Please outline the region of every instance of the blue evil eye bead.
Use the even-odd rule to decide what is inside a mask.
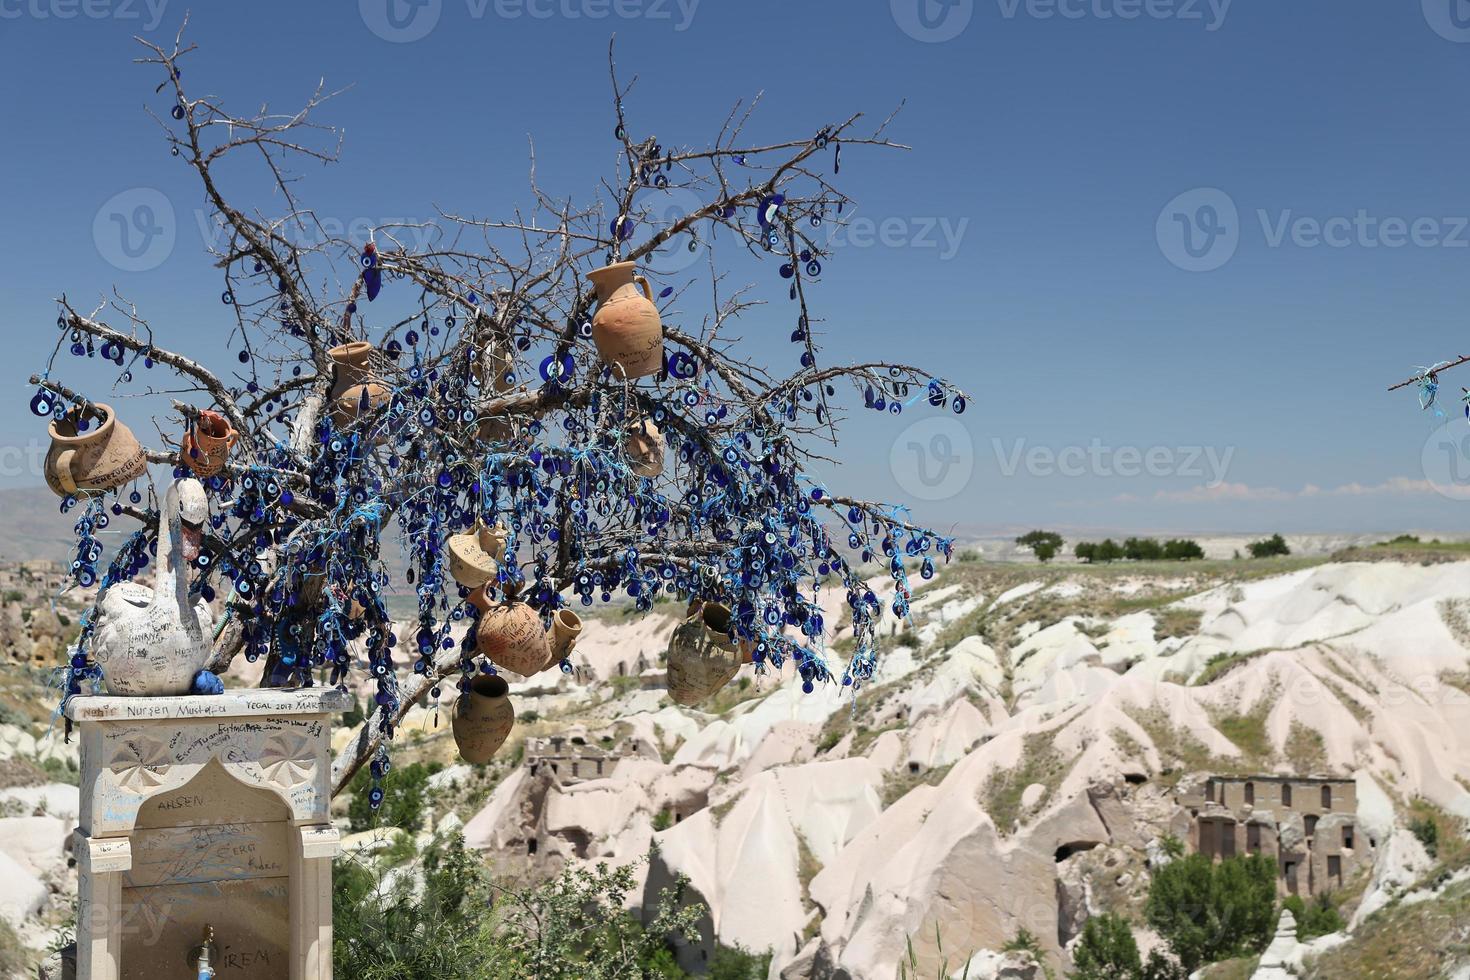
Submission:
[[[781,266],[779,271],[782,278],[785,279],[790,279],[794,277],[795,273],[795,266],[791,263],[786,263]]]
[[[658,296],[662,299],[667,298],[673,294],[674,288],[671,286],[664,288]]]
[[[895,401],[889,404],[889,411],[891,414],[898,415],[902,413],[903,407],[902,402]]]
[[[806,263],[806,271],[809,276],[815,277],[820,275],[822,271],[821,263],[817,259],[812,259]]]
[[[51,416],[55,408],[55,402],[50,393],[44,390],[38,390],[32,399],[30,404],[32,413],[39,417]]]
[[[372,808],[376,809],[380,807],[384,798],[384,792],[381,788],[374,786],[369,793],[369,801]]]
[[[238,359],[242,364],[250,362],[250,355],[248,351],[241,350],[238,355]]]
[[[221,302],[226,305],[234,305],[234,300],[233,293],[227,289],[221,295]]]
[[[346,307],[346,312],[349,314],[353,314],[357,312],[357,306],[355,302],[349,302]]]
[[[579,336],[583,338],[591,338],[593,329],[591,321],[587,320],[580,323],[578,329]]]
[[[813,214],[809,219],[809,223],[811,227],[816,228],[821,227],[823,223],[822,217],[818,214]]]
[[[953,400],[952,405],[952,411],[956,414],[963,414],[966,407],[966,402],[964,398],[957,395]]]
[[[404,342],[410,346],[414,346],[418,344],[421,336],[414,330],[410,330],[405,333]]]
[[[627,241],[633,236],[637,223],[630,217],[625,214],[614,219],[611,224],[610,229],[613,238],[617,241]]]
[[[171,108],[170,113],[175,120],[182,120],[185,115],[185,110],[183,106],[176,104]]]

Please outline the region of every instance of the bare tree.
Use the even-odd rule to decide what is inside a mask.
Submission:
[[[742,137],[756,104],[735,106],[709,146],[673,146],[634,133],[625,102],[637,81],[621,82],[609,47],[614,144],[613,172],[588,203],[555,197],[538,186],[531,148],[531,208],[502,220],[442,212],[432,222],[372,227],[366,246],[335,234],[297,198],[297,165],[335,161],[340,136],[315,120],[329,93],[321,87],[300,111],[233,116],[217,99],[188,93],[180,66],[191,51],[181,33],[169,46],[151,44],[140,62],[161,70],[167,111],[157,116],[171,150],[197,174],[220,235],[214,247],[236,369],[230,374],[155,344],[148,322],[118,295],[87,311],[60,298],[60,341],[45,374],[35,378],[44,411],[95,413],[92,401],[52,377],[63,352],[113,360],[125,385],[149,367],[170,373],[176,419],[158,422],[159,434],[182,430],[204,407],[225,417],[241,436],[230,465],[205,482],[217,511],[192,589],[207,598],[228,591],[211,667],[220,672],[238,656],[261,662],[262,685],[340,684],[363,663],[376,679],[376,709],[333,767],[337,791],[370,759],[380,775],[386,741],[409,708],[453,674],[465,686],[481,664],[471,629],[457,641],[455,625],[478,615],[446,570],[445,539],[481,521],[505,523],[509,539],[491,594],[518,595],[548,620],[562,605],[628,598],[644,611],[659,597],[726,602],[734,612],[735,635],[754,645],[757,670],[793,661],[806,689],[833,681],[859,689],[876,665],[876,623],[886,614],[907,616],[910,570],[932,576],[934,557],[949,557],[951,541],[911,522],[906,509],[832,493],[808,475],[836,439],[844,399],[854,392],[866,409],[899,414],[911,405],[963,412],[964,393],[915,366],[885,363],[823,364],[809,295],[830,255],[825,227],[841,223],[850,203],[834,183],[844,149],[902,149],[856,114],[789,141],[752,145]],[[585,276],[595,266],[634,260],[662,289],[664,362],[655,377],[629,381],[600,360],[590,332],[596,297]],[[734,249],[770,263],[792,305],[786,313],[800,368],[784,377],[737,354],[733,324],[759,304],[750,288],[730,289],[718,258]],[[78,572],[107,587],[142,570],[158,534],[158,509],[135,490],[110,508],[142,525],[100,574],[91,534],[106,517],[101,499],[84,499]],[[371,376],[386,396],[363,395],[357,412],[333,412],[334,347],[358,340],[372,344]],[[852,654],[837,677],[828,667],[817,588],[843,589],[851,612]],[[672,464],[655,479],[631,471],[624,434],[646,419],[666,436]],[[274,213],[234,205],[221,186],[248,159],[265,168],[275,192]],[[418,598],[417,625],[397,637],[384,603],[396,569]],[[86,655],[90,616],[68,677],[71,694],[97,682]],[[877,561],[898,584],[887,610],[859,572]],[[147,450],[152,462],[181,466],[177,444]],[[680,279],[687,253],[703,253],[707,273]],[[676,310],[684,298],[708,305],[699,317]],[[669,199],[699,203],[660,219]],[[384,539],[396,539],[406,563],[384,553]]]

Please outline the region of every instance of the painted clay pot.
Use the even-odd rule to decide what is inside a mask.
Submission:
[[[735,677],[742,663],[748,662],[751,648],[749,642],[737,643],[730,634],[731,616],[729,608],[717,603],[706,603],[701,607],[693,609],[689,618],[675,629],[668,650],[667,681],[670,698],[680,705],[692,706],[711,696]]]
[[[647,280],[635,274],[635,262],[622,262],[594,270],[589,276],[596,290],[599,304],[592,322],[592,335],[602,360],[612,366],[615,378],[634,379],[655,374],[662,369],[663,337],[661,320]]]
[[[470,599],[481,611],[477,635],[477,647],[493,664],[524,677],[531,677],[546,667],[551,657],[550,644],[538,613],[525,603],[510,599],[495,603],[490,602],[482,585],[472,593]]]
[[[551,655],[546,667],[551,667],[560,663],[570,655],[583,629],[582,619],[570,609],[561,609],[554,614],[548,637]]]
[[[492,529],[481,523],[472,531],[451,536],[446,545],[449,556],[450,573],[457,583],[471,589],[476,589],[484,585],[497,575],[499,563],[504,555],[508,533],[504,525],[499,523]]]
[[[336,379],[330,393],[333,423],[340,429],[345,429],[362,416],[382,407],[391,400],[392,391],[372,374],[371,361],[374,351],[372,344],[358,341],[332,348],[328,353],[336,365]]]
[[[508,696],[509,686],[503,678],[495,675],[481,674],[474,678],[468,691],[461,692],[452,709],[451,724],[454,739],[462,759],[471,764],[483,764],[489,761],[505,741],[513,727],[515,718],[513,706]]]
[[[93,404],[105,417],[100,421],[88,416],[85,431],[79,431],[82,415],[78,408],[50,424],[51,445],[44,463],[44,476],[49,487],[59,496],[65,497],[80,492],[103,492],[115,489],[143,475],[148,467],[145,452],[129,428],[117,421],[112,409],[107,405]]]
[[[231,449],[238,439],[238,433],[221,414],[208,410],[200,412],[195,424],[184,437],[181,445],[180,456],[184,464],[198,476],[209,477],[216,475],[223,470]]]

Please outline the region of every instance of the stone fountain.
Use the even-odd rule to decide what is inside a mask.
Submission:
[[[73,697],[65,712],[80,730],[81,808],[73,846],[79,873],[76,976],[90,980],[147,980],[214,975],[239,980],[328,980],[332,976],[331,863],[340,846],[329,817],[331,716],[350,707],[349,696],[334,689],[232,691],[213,696],[143,697]],[[205,949],[212,974],[195,971]]]

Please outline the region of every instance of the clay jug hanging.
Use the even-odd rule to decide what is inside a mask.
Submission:
[[[742,663],[749,662],[750,643],[737,643],[729,632],[732,626],[730,608],[718,603],[704,603],[702,607],[692,608],[690,617],[675,629],[668,649],[667,682],[670,698],[680,705],[692,706],[712,695],[735,677]]]
[[[630,470],[637,476],[651,478],[661,475],[664,467],[665,440],[657,426],[650,420],[643,420],[629,429],[624,440],[624,449],[628,457]]]
[[[492,529],[481,522],[471,531],[451,536],[445,545],[449,555],[450,573],[457,583],[471,589],[479,588],[496,576],[499,563],[503,557],[508,535],[508,529],[499,522]]]
[[[50,424],[49,431],[52,441],[44,463],[44,476],[49,487],[59,496],[65,497],[80,492],[103,492],[115,489],[143,475],[148,467],[145,452],[131,431],[117,420],[112,409],[105,404],[94,404],[93,408],[104,415],[100,421],[76,408]]]
[[[635,274],[635,262],[622,262],[600,268],[588,274],[598,295],[598,307],[592,322],[593,338],[603,361],[612,366],[615,379],[634,379],[655,374],[662,369],[663,341],[661,320],[647,280]]]
[[[548,637],[551,653],[547,668],[557,665],[569,657],[583,629],[582,619],[570,609],[561,609],[554,614]]]
[[[362,416],[386,405],[391,399],[392,391],[372,374],[371,363],[375,348],[369,343],[358,341],[332,348],[328,353],[336,365],[336,378],[331,393],[333,423],[340,429],[345,429]]]
[[[483,585],[472,593],[470,599],[481,611],[477,635],[477,648],[495,665],[525,677],[530,677],[546,667],[551,657],[550,645],[539,614],[525,603],[509,598],[497,603],[491,603]]]
[[[452,707],[451,728],[460,756],[465,762],[478,765],[488,762],[505,741],[513,727],[515,718],[513,706],[508,695],[510,686],[498,675],[481,674],[474,678],[468,691],[462,691]]]
[[[237,433],[222,414],[207,410],[200,412],[194,424],[182,439],[180,457],[185,465],[200,477],[211,477],[222,471],[228,458],[230,450],[239,438]]]

